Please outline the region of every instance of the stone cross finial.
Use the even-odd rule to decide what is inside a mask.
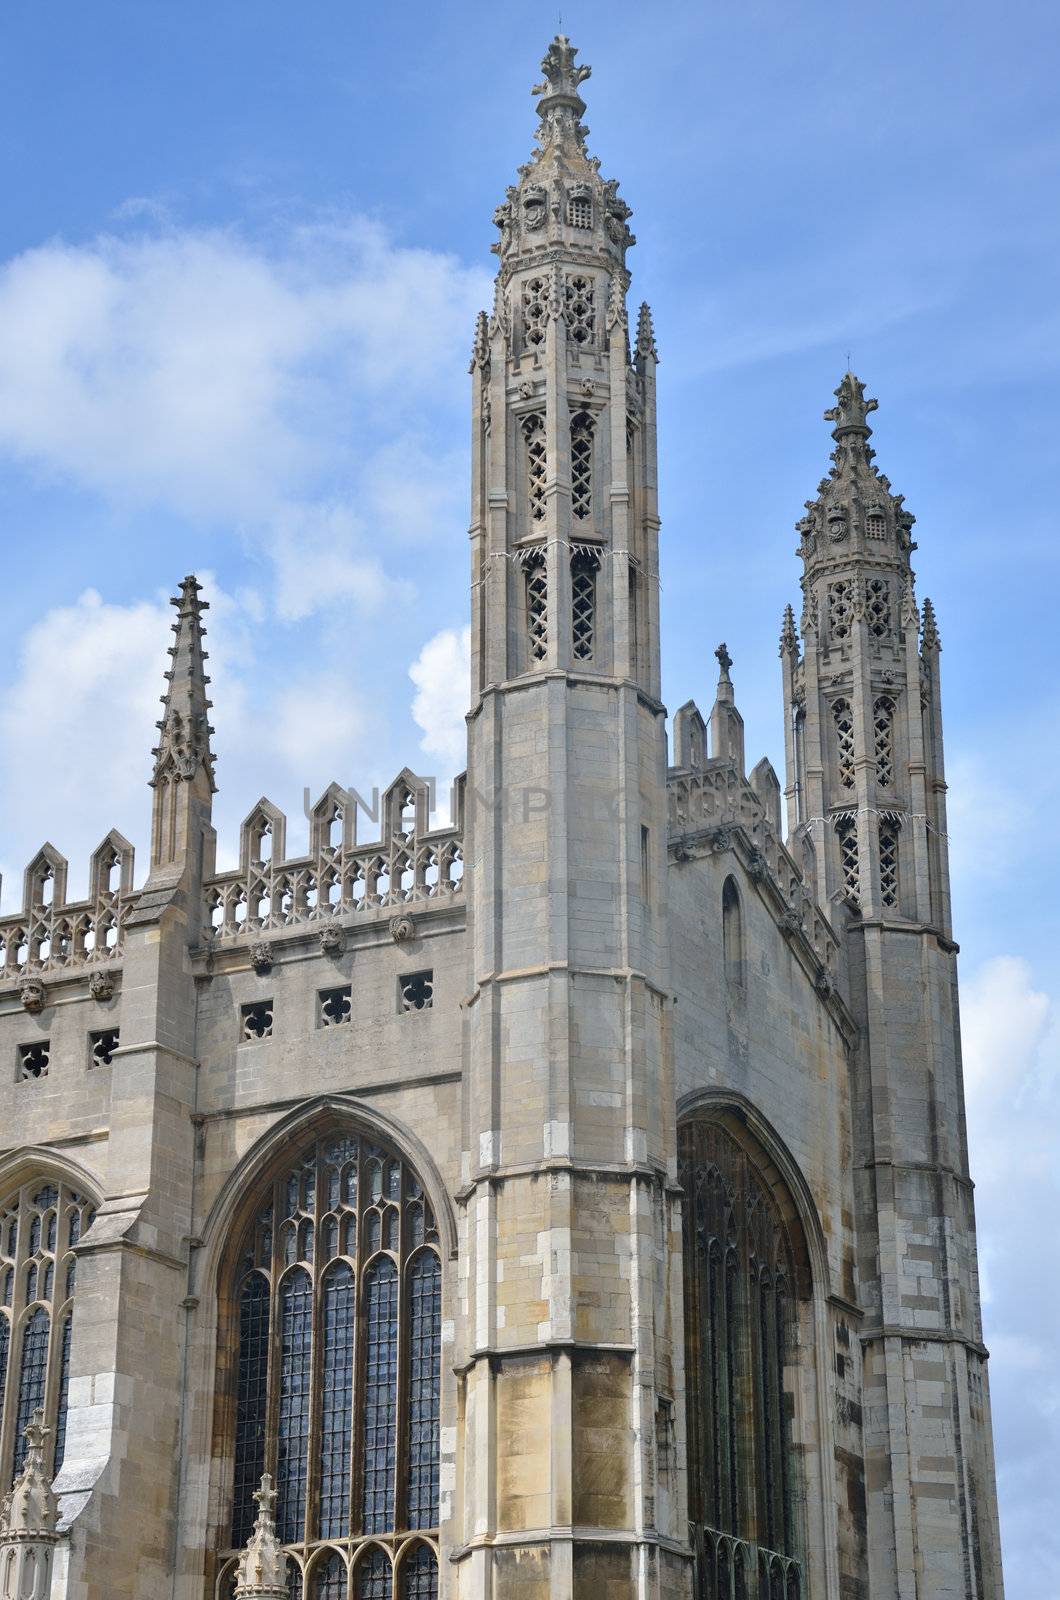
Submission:
[[[271,1475],[265,1473],[253,1497],[259,1508],[255,1525],[237,1567],[234,1600],[288,1600],[287,1572],[288,1557],[281,1547],[276,1532],[272,1509],[278,1496]]]
[[[867,437],[872,431],[867,425],[867,415],[878,408],[878,402],[875,398],[865,399],[864,384],[854,375],[847,371],[834,393],[838,403],[824,412],[824,419],[836,423],[832,436],[838,439],[844,432],[851,430],[861,432]]]

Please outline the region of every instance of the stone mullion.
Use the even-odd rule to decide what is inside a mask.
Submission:
[[[839,797],[834,791],[834,774],[826,771],[828,703],[820,674],[820,637],[812,621],[813,607],[807,609],[811,619],[804,631],[804,686],[805,694],[802,742],[803,746],[803,823],[814,846],[817,869],[816,895],[820,905],[828,906],[831,894],[842,888],[843,876],[839,858],[839,846],[829,812]]]
[[[403,1177],[399,1217],[397,1347],[395,1369],[396,1391],[395,1418],[395,1478],[392,1497],[393,1509],[393,1530],[407,1528],[408,1448],[409,1386],[409,1293],[408,1254],[405,1242],[405,1210],[403,1197],[404,1183]]]

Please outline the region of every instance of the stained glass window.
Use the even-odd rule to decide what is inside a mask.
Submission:
[[[76,1262],[72,1250],[89,1226],[95,1213],[86,1198],[63,1185],[36,1179],[11,1195],[0,1208],[0,1494],[7,1489],[24,1462],[26,1446],[23,1433],[36,1408],[42,1409],[49,1429],[50,1465],[55,1474],[63,1462],[66,1443],[66,1416],[73,1328],[72,1311]],[[14,1412],[5,1428],[5,1410]]]
[[[354,1342],[354,1283],[352,1270],[347,1261],[340,1261],[326,1273],[324,1285],[323,1318],[323,1380],[321,1442],[320,1534],[323,1538],[342,1537],[348,1533],[351,1466],[351,1432]]]
[[[430,1528],[437,1520],[438,1480],[441,1273],[439,1260],[432,1250],[421,1250],[413,1260],[409,1274],[409,1373],[407,1454],[408,1466],[408,1524],[410,1528]]]
[[[278,1533],[283,1542],[295,1542],[301,1537],[305,1518],[311,1395],[312,1283],[308,1272],[300,1266],[283,1279],[280,1292],[280,1322],[281,1332],[278,1431]]]
[[[797,1299],[809,1293],[805,1251],[790,1202],[783,1207],[747,1150],[716,1122],[694,1120],[680,1129],[681,1178],[685,1193],[686,1354],[690,1514],[699,1531],[695,1540],[703,1593],[725,1595],[744,1593],[762,1558],[783,1574],[799,1570],[800,1542],[793,1489],[796,1468],[787,1377],[797,1352]]]
[[[262,1273],[254,1272],[245,1280],[240,1296],[240,1332],[238,1384],[236,1410],[236,1471],[232,1536],[234,1546],[244,1546],[254,1524],[257,1509],[253,1498],[264,1472],[270,1299],[268,1281]]]
[[[307,1565],[317,1540],[328,1540],[337,1548],[321,1565],[319,1554],[305,1581],[305,1597],[346,1595],[346,1570],[352,1565],[351,1595],[393,1600],[394,1580],[386,1550],[364,1542],[370,1534],[432,1533],[437,1529],[441,1335],[441,1265],[436,1224],[420,1183],[395,1152],[353,1135],[321,1137],[264,1186],[260,1204],[234,1243],[227,1274],[230,1328],[239,1346],[224,1399],[233,1459],[231,1551],[244,1545],[257,1511],[251,1498],[263,1472],[273,1473],[278,1491],[277,1527],[282,1542]],[[426,1539],[412,1552],[422,1564],[435,1555]],[[435,1594],[428,1586],[408,1590],[414,1596]]]
[[[337,1552],[333,1552],[327,1559],[316,1567],[311,1584],[311,1593],[314,1600],[346,1600],[347,1590],[347,1571],[345,1559]]]
[[[424,1545],[419,1545],[402,1561],[400,1589],[401,1600],[437,1600],[438,1588],[438,1566],[434,1552]]]
[[[391,1600],[392,1589],[390,1560],[384,1551],[377,1547],[363,1558],[357,1568],[354,1588],[355,1600]]]

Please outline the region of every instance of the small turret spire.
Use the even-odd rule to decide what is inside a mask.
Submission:
[[[183,782],[193,779],[200,767],[204,770],[212,793],[216,790],[208,713],[212,702],[207,698],[206,688],[210,681],[203,666],[208,657],[202,646],[203,635],[202,615],[209,605],[200,598],[201,586],[192,574],[181,582],[179,595],[172,598],[171,603],[177,610],[177,620],[172,627],[177,640],[169,650],[173,666],[165,673],[168,689],[162,699],[165,714],[157,726],[160,731],[159,745],[153,750],[155,762],[151,783],[152,787],[167,779]]]
[[[744,729],[742,717],[735,705],[734,690],[730,674],[733,662],[724,641],[714,652],[719,664],[719,674],[715,702],[710,717],[711,749],[712,756],[726,759],[733,764],[740,775],[744,775]]]
[[[940,637],[938,632],[936,616],[932,601],[925,597],[922,608],[922,648],[926,651],[939,651],[941,647]]]
[[[793,609],[791,605],[787,604],[784,609],[780,639],[780,650],[782,655],[786,653],[791,654],[797,659],[799,655],[799,644]]]
[[[271,1476],[266,1473],[253,1497],[259,1508],[256,1523],[238,1563],[234,1593],[235,1600],[284,1600],[288,1593],[287,1571],[288,1559],[277,1537],[272,1507],[278,1497]]]

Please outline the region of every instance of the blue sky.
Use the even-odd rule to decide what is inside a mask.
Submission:
[[[5,577],[0,603],[0,846],[5,908],[16,903],[23,865],[45,835],[70,857],[73,886],[83,885],[88,850],[115,824],[144,847],[149,755],[168,628],[165,598],[188,569],[209,583],[222,855],[233,855],[238,821],[263,790],[297,819],[304,785],[385,783],[405,762],[442,773],[460,764],[461,632],[467,614],[467,362],[475,310],[489,303],[491,212],[532,143],[531,83],[556,17],[528,6],[170,1],[7,7],[0,28],[0,507]],[[1060,1091],[1056,671],[1060,192],[1060,11],[1054,3],[784,4],[644,5],[566,2],[563,24],[589,63],[589,143],[634,209],[633,296],[651,300],[658,334],[666,700],[711,700],[715,643],[728,641],[751,757],[783,755],[777,639],[782,605],[798,593],[793,524],[828,463],[824,409],[850,356],[875,396],[878,461],[917,516],[919,593],[935,600],[942,636],[956,925],[962,948],[965,1048],[1010,1597],[1054,1600],[1060,1545],[1053,1488],[1060,1441],[1060,1255],[1056,1241]]]

